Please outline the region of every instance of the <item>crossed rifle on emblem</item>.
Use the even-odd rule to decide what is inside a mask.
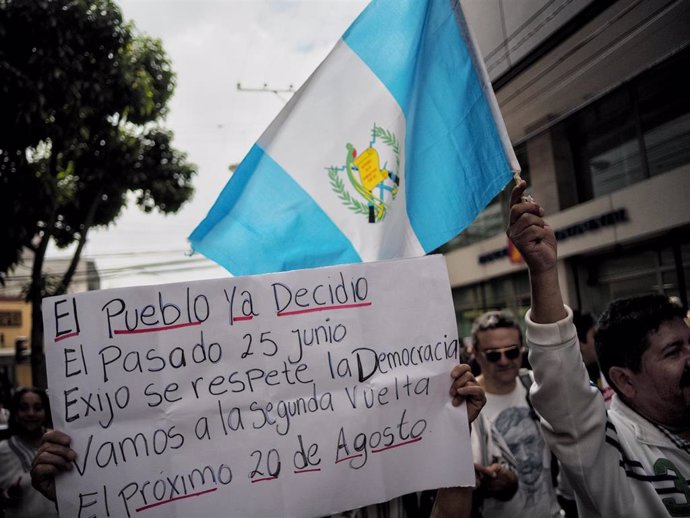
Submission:
[[[400,181],[399,176],[385,168],[380,168],[380,161],[378,153],[373,147],[367,147],[359,156],[353,145],[348,142],[347,147],[346,169],[349,179],[356,191],[367,201],[369,209],[369,224],[379,221],[385,216],[387,208],[384,198],[386,191],[391,192],[393,197],[397,194]],[[390,180],[393,185],[387,185],[386,180]],[[378,188],[378,195],[374,193]]]

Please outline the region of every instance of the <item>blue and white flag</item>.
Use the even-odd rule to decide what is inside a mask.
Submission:
[[[425,255],[460,233],[519,170],[481,58],[470,36],[458,0],[373,0],[337,43],[332,51],[294,96],[244,158],[204,220],[189,237],[192,247],[238,276],[346,263]]]

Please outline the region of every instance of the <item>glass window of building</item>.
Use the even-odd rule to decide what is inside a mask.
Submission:
[[[680,79],[683,70],[688,70],[690,66],[690,51],[685,51],[658,68],[651,74],[645,74],[638,83],[636,89],[640,114],[641,131],[647,159],[649,175],[653,176],[670,171],[690,162],[690,96],[688,92],[687,80]]]
[[[690,296],[690,288],[687,283],[690,278],[690,243],[686,239],[678,239],[679,235],[672,234],[646,243],[638,244],[612,252],[571,260],[571,267],[578,270],[575,276],[577,280],[578,300],[585,303],[585,309],[600,314],[611,300],[648,293],[661,293],[685,303]]]
[[[521,321],[530,305],[530,292],[528,275],[525,270],[501,277],[492,279],[473,285],[453,289],[453,297],[459,334],[462,338],[470,335],[472,323],[480,314],[486,311],[507,309],[513,312]]]
[[[618,88],[564,121],[574,157],[580,202],[607,194],[655,175],[671,171],[690,162],[690,97],[687,93],[687,82],[682,79],[690,64],[690,49],[686,49]]]

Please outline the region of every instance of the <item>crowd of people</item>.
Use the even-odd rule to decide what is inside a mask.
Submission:
[[[690,333],[684,309],[664,295],[654,294],[613,301],[597,322],[592,315],[572,311],[563,301],[558,278],[556,238],[540,206],[524,194],[526,184],[521,180],[512,191],[508,234],[530,269],[531,305],[523,324],[507,311],[490,311],[478,317],[472,328],[470,355],[477,368],[462,364],[453,369],[450,394],[456,407],[465,401],[469,418],[476,479],[475,489],[449,488],[405,496],[387,503],[343,513],[347,517],[394,517],[513,518],[518,517],[649,518],[690,516]],[[0,505],[6,518],[56,516],[54,478],[76,458],[68,436],[59,430],[46,431],[51,419],[44,392],[25,388],[14,393],[10,406],[10,437],[0,443]]]

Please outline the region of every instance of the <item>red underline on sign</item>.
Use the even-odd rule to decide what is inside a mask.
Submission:
[[[199,496],[216,491],[219,488],[213,488],[207,490],[195,493],[172,498],[168,500],[158,502],[151,504],[135,509],[136,512],[138,512],[169,503],[175,501],[189,498]]]
[[[335,462],[336,464],[342,462],[353,459],[358,458],[363,456],[363,454],[357,454],[355,455],[349,456],[342,459],[340,459]]]
[[[279,312],[278,311],[277,316],[285,316],[302,314],[314,312],[353,308],[369,306],[373,303],[369,302],[364,302],[362,303],[341,305],[337,306],[322,306],[300,310]]]
[[[263,482],[264,481],[276,480],[279,477],[275,476],[271,476],[273,477],[268,477],[252,480],[251,483]]]
[[[130,330],[126,329],[118,330],[114,330],[114,334],[129,334],[144,333],[164,331],[180,328],[199,325],[203,322],[191,322],[189,323],[177,324],[173,325],[154,328],[146,328]]]
[[[315,472],[319,472],[322,470],[319,468],[311,468],[313,469],[294,470],[293,473],[298,474],[302,473]]]
[[[402,446],[411,444],[422,440],[422,436],[414,439],[397,444],[378,449],[371,449],[372,453],[376,453],[381,452],[392,449]]]
[[[233,317],[233,322],[244,321],[252,320],[254,316],[250,315],[249,316],[245,316]]]
[[[53,340],[56,342],[58,342],[62,340],[74,337],[79,335],[79,331],[77,331],[68,334],[57,337]]]

